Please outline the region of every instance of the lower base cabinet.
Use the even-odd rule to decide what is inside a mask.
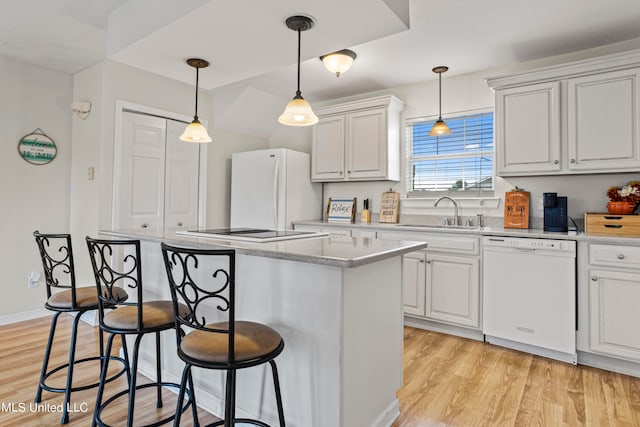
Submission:
[[[640,300],[640,273],[623,272],[600,269],[590,269],[589,303],[590,319],[589,331],[590,349],[594,352],[635,361],[640,361],[640,312],[637,305]]]
[[[480,326],[479,306],[480,302],[480,292],[479,259],[475,257],[459,256],[446,254],[439,254],[423,251],[404,255],[403,266],[404,310],[406,314],[423,317],[429,320],[444,322],[454,325],[475,328]]]
[[[596,244],[590,243],[588,251],[588,268],[585,280],[588,284],[588,348],[591,352],[604,355],[636,362],[640,362],[640,311],[637,306],[640,299],[640,247],[636,246]]]

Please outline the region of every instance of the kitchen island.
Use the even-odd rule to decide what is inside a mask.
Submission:
[[[103,236],[140,239],[142,243],[142,264],[145,299],[171,299],[159,245],[161,241],[178,246],[201,248],[232,248],[236,250],[236,315],[238,319],[262,322],[274,328],[284,337],[285,349],[277,359],[287,425],[297,427],[355,427],[390,426],[400,413],[396,392],[402,385],[403,308],[402,303],[402,254],[426,247],[425,242],[379,240],[363,238],[319,237],[264,243],[252,243],[175,235],[175,229],[164,232],[123,230],[99,232]],[[237,415],[257,418],[277,426],[276,405],[270,373],[264,366],[240,371],[238,375]],[[221,373],[194,369],[194,378],[199,405],[217,415],[223,413],[224,377]],[[178,381],[183,365],[176,355],[174,332],[163,337],[163,376],[170,381]],[[143,343],[140,365],[141,372],[154,372],[152,340]]]

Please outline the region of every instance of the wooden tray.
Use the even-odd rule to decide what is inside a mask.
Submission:
[[[614,215],[606,213],[591,213],[587,212],[584,217],[585,227],[585,233],[589,235],[617,236],[630,237],[636,237],[640,236],[640,216],[636,215]]]

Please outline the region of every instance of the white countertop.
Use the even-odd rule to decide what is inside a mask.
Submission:
[[[132,238],[146,241],[163,242],[174,245],[208,249],[217,248],[233,248],[239,253],[248,255],[349,268],[364,265],[426,247],[426,243],[417,241],[404,241],[341,237],[332,237],[328,236],[304,238],[263,243],[256,243],[176,235],[177,229],[166,230],[164,233],[156,230],[128,230],[100,230],[99,235],[121,238]]]
[[[583,232],[550,232],[539,229],[514,229],[499,227],[477,227],[461,228],[413,224],[409,225],[405,224],[373,223],[332,223],[316,220],[318,221],[295,221],[294,226],[313,226],[340,227],[354,229],[397,231],[416,233],[441,233],[465,235],[490,236],[500,236],[534,238],[541,238],[563,240],[588,241],[590,242],[620,244],[635,246],[640,246],[640,238],[636,237],[601,236],[587,235]]]

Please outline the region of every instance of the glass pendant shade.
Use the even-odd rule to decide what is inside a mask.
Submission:
[[[349,70],[353,63],[356,56],[355,52],[345,49],[340,51],[334,52],[320,57],[326,69],[333,73],[338,77],[343,73]]]
[[[306,126],[315,124],[318,122],[318,118],[314,113],[309,103],[300,95],[296,95],[287,105],[281,116],[279,117],[278,121],[282,124],[292,126]]]
[[[437,136],[451,134],[451,132],[449,128],[446,124],[442,119],[443,118],[439,118],[434,124],[432,128],[429,133],[429,136]]]
[[[202,125],[198,119],[194,119],[185,129],[183,133],[180,135],[179,139],[185,142],[198,143],[205,143],[213,141],[208,134],[206,128]]]

